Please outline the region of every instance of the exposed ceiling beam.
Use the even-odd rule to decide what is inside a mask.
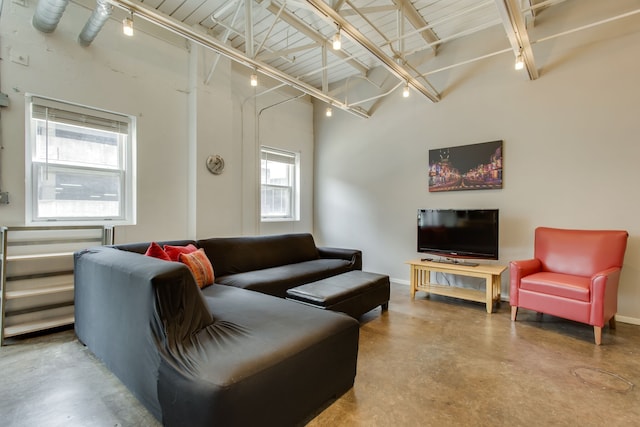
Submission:
[[[213,75],[214,72],[220,59],[220,55],[217,55],[214,60],[212,64],[209,72],[204,82],[208,84]],[[231,25],[232,26],[234,25],[236,20],[238,17],[241,7],[241,3],[238,2],[235,10],[232,16]],[[231,34],[231,29],[225,29],[224,33],[220,41],[224,44],[227,42]],[[232,4],[235,2],[229,2]]]
[[[339,12],[343,5],[345,1],[346,0],[338,0],[334,2],[333,8],[334,10]]]
[[[538,78],[538,71],[535,64],[533,53],[526,26],[526,24],[516,0],[496,0],[496,5],[501,17],[506,33],[515,55],[521,55],[530,80],[534,80]]]
[[[255,54],[251,57],[255,58],[260,52],[265,43],[266,42],[278,21],[279,21],[281,13],[284,11],[285,4],[283,3],[278,12],[275,16],[275,18],[266,32],[263,37],[263,40],[257,50],[256,48]]]
[[[314,29],[309,27],[306,23],[286,10],[281,13],[280,19],[292,27],[320,45],[322,45],[326,42],[325,38]],[[370,70],[359,62],[350,58],[349,55],[342,51],[332,51],[332,53],[345,61],[351,66],[360,73],[365,74]],[[270,1],[266,9],[270,12],[276,15],[280,9],[280,5],[274,1]],[[265,0],[256,0],[257,3],[261,4]]]
[[[322,52],[321,50],[322,56],[322,91],[325,93],[329,92],[328,91],[328,87],[329,83],[328,79],[327,58],[327,44],[325,43],[322,47]]]
[[[377,6],[357,8],[359,12],[365,14],[370,14],[387,12],[391,12],[397,9],[397,7],[392,5],[388,5],[384,6]],[[358,12],[355,10],[350,8],[348,9],[343,9],[338,12],[344,17],[358,15]]]
[[[456,11],[434,21],[432,21],[424,27],[416,28],[415,30],[406,32],[405,34],[400,37],[393,38],[384,44],[389,44],[397,41],[402,38],[406,38],[412,36],[421,32],[427,29],[431,29],[437,25],[444,24],[445,22],[449,22],[461,16],[486,7],[489,6],[494,6],[495,0],[488,0],[478,3],[476,3],[471,7]],[[433,43],[436,44],[440,44],[443,39],[439,39]]]
[[[306,45],[299,46],[292,48],[281,50],[268,53],[259,54],[257,59],[264,60],[269,60],[280,57],[286,57],[291,54],[312,49],[317,48],[321,46],[314,42]]]
[[[317,13],[332,20],[354,41],[359,44],[379,60],[388,70],[399,78],[407,82],[414,88],[433,102],[437,102],[441,99],[438,93],[430,87],[426,87],[422,82],[418,80],[406,69],[402,66],[398,64],[373,42],[367,38],[356,28],[322,0],[305,0],[314,7]]]
[[[202,34],[190,26],[136,0],[109,0],[109,2],[130,12],[141,18],[197,44],[214,51],[232,60],[250,68],[257,69],[264,74],[301,91],[315,98],[363,118],[368,118],[369,114],[361,108],[356,106],[352,107],[312,86],[277,69],[265,63],[249,57],[242,52],[229,46],[206,34]]]
[[[428,23],[418,11],[412,3],[407,0],[393,0],[393,2],[402,12],[411,25],[416,29],[428,27]],[[427,44],[433,51],[435,54],[438,44],[434,42],[440,39],[431,29],[428,28],[420,32],[420,34]]]
[[[251,2],[248,0],[244,0],[245,8],[245,14],[244,18],[245,26],[245,45],[246,55],[251,58],[255,58],[254,51],[254,45],[253,22],[253,16]]]
[[[536,14],[536,9],[533,8],[533,4],[535,0],[520,0],[520,9],[522,13],[525,23],[526,27],[529,28],[534,25]]]

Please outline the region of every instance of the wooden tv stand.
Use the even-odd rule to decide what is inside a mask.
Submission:
[[[410,265],[411,271],[410,279],[411,293],[411,299],[415,298],[415,293],[419,291],[479,302],[485,302],[487,313],[492,313],[494,302],[499,302],[501,289],[501,273],[506,270],[506,266],[480,264],[476,266],[461,265],[430,261],[413,260],[406,263]],[[439,272],[473,277],[477,277],[485,279],[485,291],[444,285],[435,283],[430,283],[430,272]]]

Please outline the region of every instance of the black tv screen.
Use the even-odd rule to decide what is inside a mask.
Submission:
[[[417,219],[417,250],[421,253],[426,253],[455,258],[498,259],[498,245],[499,213],[497,209],[471,210],[419,209]]]

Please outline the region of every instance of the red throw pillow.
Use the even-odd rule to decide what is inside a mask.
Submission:
[[[213,284],[215,278],[212,264],[207,257],[203,249],[197,249],[196,251],[186,254],[182,252],[179,256],[179,261],[185,264],[191,271],[197,284],[201,289]]]
[[[168,261],[171,261],[171,258],[156,242],[152,242],[149,246],[145,253],[146,256],[148,256]]]
[[[164,245],[164,250],[168,256],[172,261],[179,261],[179,254],[187,254],[195,252],[197,249],[193,244],[189,244],[186,246],[178,246]]]

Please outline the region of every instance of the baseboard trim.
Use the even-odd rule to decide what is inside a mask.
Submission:
[[[636,325],[640,325],[640,319],[628,316],[622,316],[617,314],[615,317],[616,321],[617,322],[631,324]]]
[[[640,318],[638,318],[616,314],[615,318],[617,322],[628,324],[636,325],[640,325]],[[410,286],[410,281],[401,279],[392,278],[390,281],[401,285]],[[509,300],[507,296],[501,295],[501,301],[508,302]]]
[[[391,282],[403,285],[410,286],[410,282],[409,280],[405,280],[393,278],[391,278],[390,281]]]

